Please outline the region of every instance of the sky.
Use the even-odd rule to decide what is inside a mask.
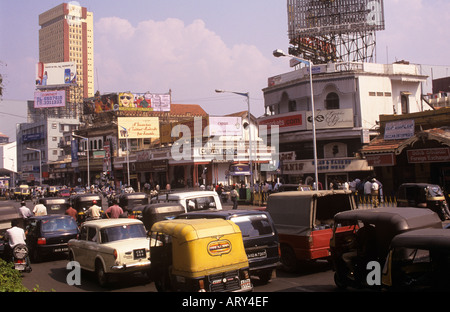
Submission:
[[[210,115],[224,115],[247,109],[246,98],[232,93],[216,93],[214,89],[219,89],[250,94],[251,113],[257,117],[264,114],[263,88],[267,87],[267,81],[269,77],[291,71],[288,58],[274,58],[272,52],[276,49],[288,50],[289,44],[287,33],[287,0],[164,0],[79,0],[79,4],[94,13],[94,47],[95,89],[102,93],[127,91],[161,93],[172,92],[172,103],[187,104],[199,104]],[[34,92],[35,66],[39,59],[38,42],[38,15],[62,3],[56,0],[0,0],[0,72],[3,77],[4,92],[0,107],[0,133],[15,133],[15,124],[25,122],[26,108],[19,105],[17,101],[32,100]],[[390,63],[400,60],[406,60],[416,64],[437,65],[449,65],[448,54],[450,43],[447,31],[450,24],[450,0],[385,0],[384,5],[386,30],[377,32],[376,63]]]

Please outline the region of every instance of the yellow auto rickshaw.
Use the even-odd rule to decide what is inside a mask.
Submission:
[[[174,219],[155,223],[151,229],[150,257],[151,261],[151,274],[158,291],[221,292],[231,291],[236,292],[249,291],[253,289],[249,274],[249,266],[240,229],[236,224],[228,220],[218,219]]]

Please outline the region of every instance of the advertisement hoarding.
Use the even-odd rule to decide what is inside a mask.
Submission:
[[[160,136],[159,131],[159,117],[118,117],[118,125],[119,139],[134,138],[150,138],[159,139]]]
[[[61,107],[65,107],[66,103],[66,98],[65,91],[45,91],[47,92],[36,91],[34,94],[34,108],[48,108]]]
[[[139,93],[123,92],[118,94],[118,110],[135,110],[158,111],[169,112],[170,110],[171,98],[170,94],[166,94],[146,93]]]
[[[39,62],[36,68],[36,88],[43,88],[61,86],[77,86],[77,81],[76,62],[45,63]]]

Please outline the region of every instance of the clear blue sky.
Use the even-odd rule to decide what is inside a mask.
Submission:
[[[267,77],[290,71],[287,59],[277,59],[272,56],[272,50],[279,48],[286,50],[289,46],[287,34],[287,0],[170,0],[162,1],[140,0],[87,0],[78,2],[94,13],[95,86],[102,92],[119,92],[124,91],[164,93],[171,89],[174,103],[199,104],[210,114],[221,115],[247,109],[244,100],[236,95],[215,93],[214,88],[243,92],[250,92],[252,113],[257,116],[264,114],[264,103],[261,89],[267,87]],[[386,63],[404,59],[416,64],[448,65],[449,40],[447,31],[450,24],[450,0],[385,0],[386,31],[377,32],[377,63]],[[35,65],[38,60],[38,15],[63,2],[54,0],[0,0],[0,72],[4,77],[4,100],[28,100],[33,99],[35,71]],[[4,132],[0,123],[0,132]]]

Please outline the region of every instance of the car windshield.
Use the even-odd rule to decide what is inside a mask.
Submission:
[[[256,237],[258,236],[272,234],[273,231],[268,219],[265,214],[260,214],[262,215],[257,215],[239,216],[229,219],[238,225],[242,233],[242,237]]]
[[[41,230],[43,233],[61,231],[61,232],[66,231],[76,230],[77,229],[77,225],[75,221],[71,218],[53,218],[55,219],[45,220],[42,221]]]
[[[146,238],[146,232],[143,224],[129,224],[127,225],[122,225],[101,229],[100,234],[101,232],[101,242],[106,243],[121,240],[133,238]]]

